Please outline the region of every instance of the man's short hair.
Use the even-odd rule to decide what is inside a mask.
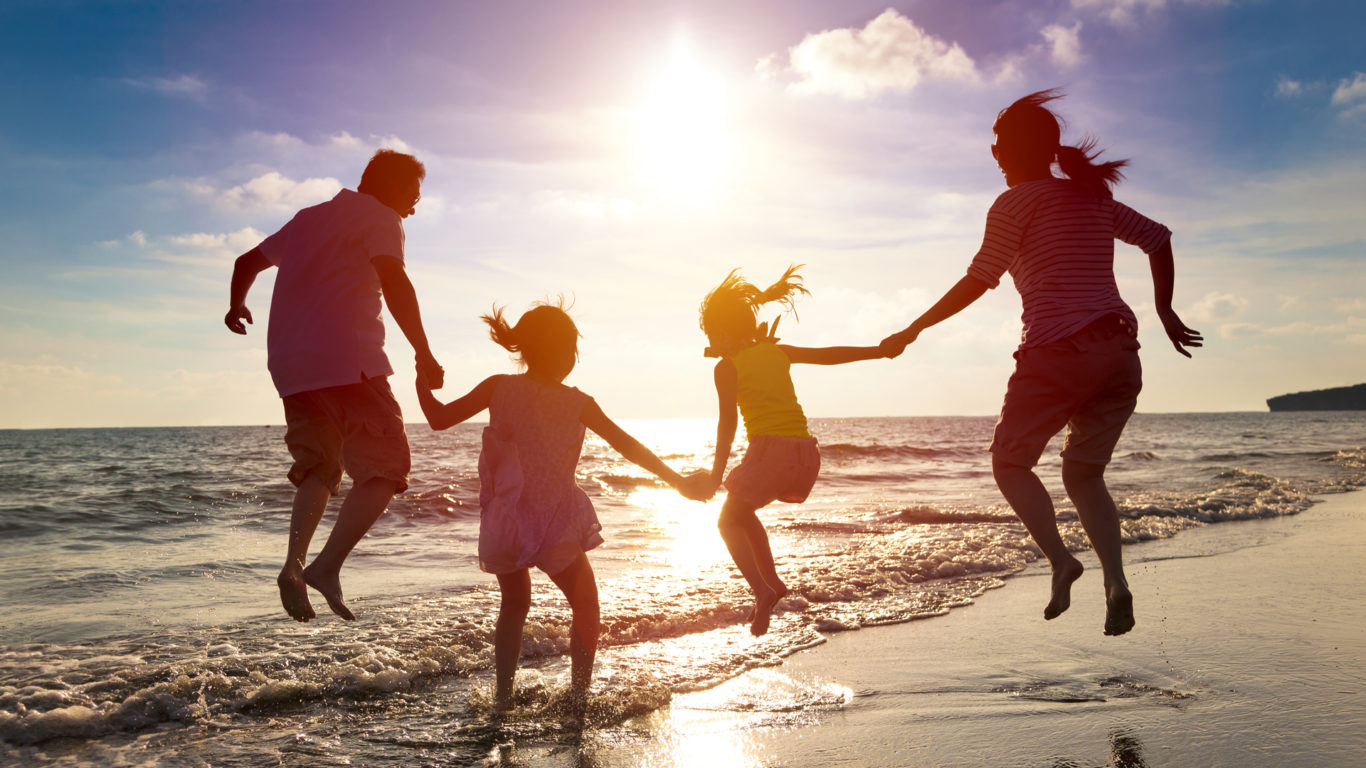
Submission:
[[[390,149],[379,149],[371,159],[363,173],[357,191],[384,197],[401,190],[412,181],[425,179],[425,166],[412,155],[398,152]]]

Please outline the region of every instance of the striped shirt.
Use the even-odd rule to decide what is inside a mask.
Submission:
[[[1115,312],[1137,329],[1135,314],[1120,297],[1113,272],[1115,238],[1152,253],[1169,241],[1170,230],[1114,200],[1100,200],[1083,192],[1073,181],[1055,178],[1020,183],[1000,195],[989,211],[982,245],[969,267],[968,274],[995,288],[1006,271],[1010,272],[1023,303],[1021,350],[1066,338],[1102,316]]]

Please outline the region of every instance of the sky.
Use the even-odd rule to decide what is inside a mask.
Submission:
[[[714,417],[716,400],[696,314],[701,298],[735,266],[760,285],[799,263],[811,293],[780,326],[786,344],[872,344],[906,325],[963,274],[980,242],[986,210],[1005,187],[989,151],[995,113],[1029,91],[1062,86],[1066,144],[1092,134],[1109,157],[1132,160],[1116,197],[1174,230],[1177,312],[1207,338],[1192,360],[1178,355],[1160,332],[1145,255],[1117,243],[1119,290],[1139,315],[1145,381],[1139,412],[1260,411],[1274,394],[1366,382],[1366,45],[1366,7],[1355,0],[1104,0],[881,2],[576,0],[572,2],[108,2],[7,0],[0,10],[0,406],[0,428],[280,424],[284,416],[266,369],[265,337],[273,270],[261,274],[247,302],[257,320],[244,338],[223,327],[232,261],[304,208],[355,186],[370,155],[383,146],[416,153],[429,171],[415,215],[406,220],[408,267],[451,400],[490,375],[517,370],[477,318],[497,303],[517,315],[535,301],[564,295],[582,332],[579,367],[566,382],[594,396],[612,418]],[[990,415],[998,411],[1020,329],[1020,296],[1008,279],[965,312],[926,332],[900,359],[793,370],[799,398],[811,417]],[[393,384],[409,420],[417,420],[411,348],[389,320]]]

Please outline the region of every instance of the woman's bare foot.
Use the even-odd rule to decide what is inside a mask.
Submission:
[[[754,611],[752,615],[750,630],[754,636],[763,636],[768,630],[772,613],[778,603],[790,592],[784,585],[780,585],[776,591],[768,590],[762,593],[756,593],[756,601]]]
[[[307,595],[307,586],[301,570],[297,566],[293,567],[286,566],[277,577],[277,585],[279,589],[282,605],[288,614],[297,621],[306,622],[316,617],[316,613],[312,607]]]
[[[1052,620],[1066,611],[1070,606],[1070,587],[1081,576],[1084,571],[1082,564],[1074,558],[1069,557],[1069,562],[1065,562],[1060,566],[1054,566],[1052,573],[1052,592],[1050,601],[1044,611],[1044,619]]]
[[[1133,614],[1132,595],[1126,585],[1121,584],[1112,586],[1107,588],[1106,617],[1104,628],[1104,635],[1115,636],[1125,634],[1135,626],[1135,619]]]
[[[338,571],[325,571],[318,568],[316,561],[303,570],[302,578],[306,584],[322,594],[333,612],[344,620],[354,620],[355,616],[343,602]]]

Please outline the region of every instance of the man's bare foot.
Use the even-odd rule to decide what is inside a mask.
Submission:
[[[1115,636],[1125,634],[1135,626],[1131,593],[1125,585],[1116,585],[1107,589],[1106,616],[1104,628],[1104,635]]]
[[[1069,558],[1070,562],[1064,563],[1061,567],[1055,566],[1052,573],[1052,592],[1050,601],[1044,611],[1044,619],[1052,620],[1066,611],[1070,606],[1070,587],[1081,576],[1084,571],[1082,564],[1074,558]]]
[[[772,613],[778,602],[790,592],[784,585],[780,585],[777,591],[769,590],[763,593],[756,593],[756,602],[751,618],[750,632],[756,637],[764,635],[768,630]]]
[[[318,568],[316,562],[304,569],[302,576],[307,585],[315,589],[323,595],[332,611],[344,620],[354,620],[355,616],[343,602],[338,571],[324,571]]]
[[[312,607],[307,595],[307,588],[302,573],[297,567],[292,569],[288,567],[282,570],[277,578],[277,585],[279,589],[282,605],[288,614],[297,621],[306,622],[316,617],[316,613]]]

